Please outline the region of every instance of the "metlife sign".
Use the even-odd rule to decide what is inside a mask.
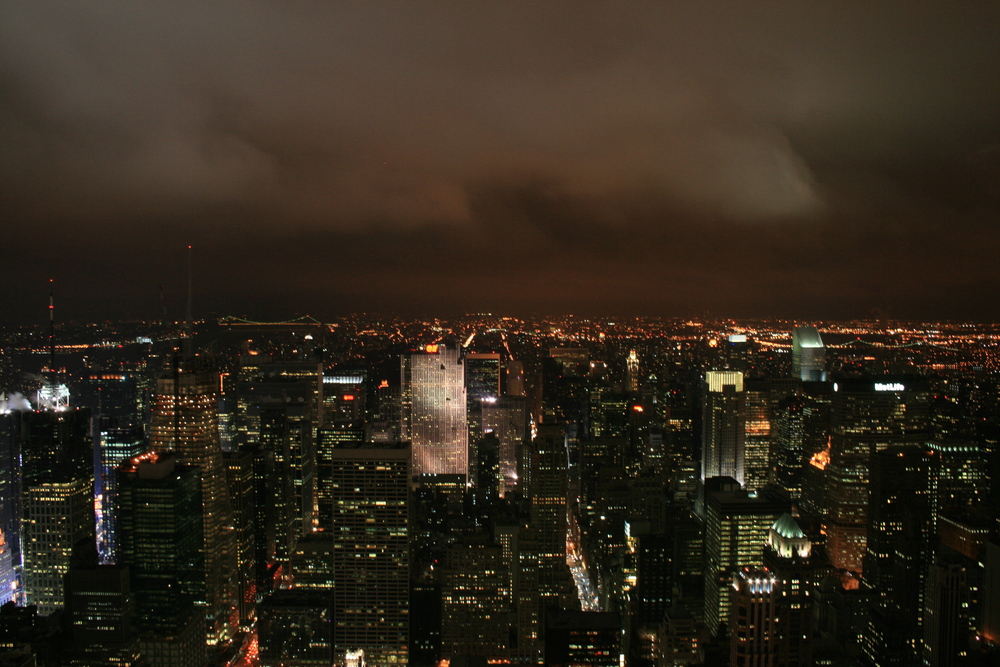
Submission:
[[[905,391],[905,386],[900,383],[874,383],[874,387],[875,391]]]

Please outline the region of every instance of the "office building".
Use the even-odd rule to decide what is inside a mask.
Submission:
[[[851,379],[835,382],[832,406],[829,463],[825,465],[827,517],[827,549],[831,564],[836,568],[860,572],[867,545],[870,462],[875,454],[893,445],[923,442],[929,433],[928,384],[920,379],[887,377],[876,380]]]
[[[700,644],[700,631],[699,624],[684,603],[675,601],[666,611],[658,636],[659,648],[658,653],[661,664],[670,666],[702,664],[702,652]]]
[[[378,665],[407,663],[409,638],[409,517],[407,500],[410,476],[410,451],[406,444],[365,445],[355,447],[346,446],[323,452],[330,459],[321,466],[322,475],[329,475],[331,525],[327,533],[333,545],[332,571],[334,579],[332,611],[334,658],[339,663],[347,651],[364,650],[367,660]]]
[[[483,433],[483,411],[484,407],[497,401],[501,392],[500,386],[501,370],[500,354],[494,353],[480,353],[470,352],[464,356],[466,390],[468,441],[470,449],[469,457],[470,469],[476,459],[476,448]],[[479,483],[474,470],[470,470],[473,483]]]
[[[933,562],[933,540],[936,534],[937,498],[937,480],[941,457],[932,450],[917,446],[893,446],[872,457],[867,551],[864,558],[864,586],[871,591],[869,632],[864,638],[865,653],[877,664],[900,661],[904,664],[919,660],[922,651],[924,599],[927,573]]]
[[[922,653],[923,664],[929,667],[957,667],[969,655],[970,639],[970,594],[967,568],[958,559],[944,558],[931,565],[928,571],[924,611]]]
[[[117,469],[124,461],[142,453],[145,448],[143,429],[137,426],[117,427],[112,421],[102,420],[98,430],[99,466],[98,474],[95,478],[95,484],[99,484],[95,508],[98,513],[98,547],[102,562],[109,563],[115,562],[114,550],[116,525],[115,512],[115,498],[117,486]]]
[[[577,665],[586,665],[594,667],[617,667],[621,664],[622,650],[622,627],[620,618],[617,614],[605,612],[555,611],[546,615],[545,630],[545,665],[553,667],[571,667]]]
[[[778,592],[775,602],[776,626],[776,663],[788,667],[810,667],[813,663],[812,645],[814,622],[813,588],[817,575],[817,566],[813,563],[811,541],[792,517],[785,512],[769,529],[763,557],[764,568],[775,578]]]
[[[805,446],[806,440],[805,399],[800,396],[791,395],[780,401],[774,409],[773,418],[773,428],[774,434],[771,449],[771,481],[794,501],[798,501],[802,494],[803,474],[803,467],[806,463]]]
[[[712,477],[724,476],[733,478],[742,485],[745,479],[744,468],[744,408],[745,398],[743,373],[736,371],[707,371],[705,379],[702,449],[702,465],[701,478],[702,482]]]
[[[208,370],[175,367],[158,380],[150,432],[150,448],[156,451],[175,451],[179,463],[198,467],[200,475],[205,586],[206,639],[211,645],[230,639],[238,626],[238,612],[234,602],[237,598],[238,548],[236,533],[233,527],[233,515],[219,435],[217,406],[218,400],[219,374]]]
[[[636,350],[632,349],[629,353],[626,363],[626,371],[625,388],[627,392],[634,395],[639,393],[641,380],[640,371],[640,361]]]
[[[541,424],[531,445],[530,525],[537,536],[536,552],[539,560],[539,572],[538,595],[542,598],[559,599],[572,585],[566,557],[567,507],[568,481],[565,433],[559,424]]]
[[[254,472],[254,453],[247,451],[234,451],[224,453],[227,481],[233,512],[234,529],[236,533],[238,574],[237,578],[238,590],[237,603],[241,627],[245,629],[251,627],[256,616],[257,586],[257,556],[256,522],[258,507],[256,499],[256,488]]]
[[[442,593],[442,657],[451,660],[476,657],[487,661],[509,660],[511,630],[510,626],[513,592],[509,586],[510,578],[507,571],[502,547],[485,536],[470,535],[447,547],[444,562],[444,581]]]
[[[183,464],[174,452],[150,451],[125,462],[119,467],[116,513],[118,518],[117,549],[119,564],[129,568],[131,589],[135,597],[135,624],[139,635],[140,649],[154,667],[178,667],[199,664],[207,658],[205,629],[207,575],[204,547],[202,485],[198,468]]]
[[[444,345],[427,345],[424,351],[403,355],[401,359],[402,399],[402,439],[412,442],[412,472],[413,476],[428,475],[461,475],[467,479],[469,472],[467,421],[466,417],[467,401],[465,383],[465,368],[458,349],[450,349]]]
[[[522,361],[509,360],[504,365],[504,373],[503,394],[507,396],[515,396],[524,397],[526,392],[524,365]]]
[[[759,494],[745,492],[733,478],[714,478],[707,481],[705,487],[705,519],[704,523],[705,575],[704,617],[706,626],[713,635],[719,634],[721,624],[729,622],[731,611],[729,592],[732,583],[732,573],[745,567],[760,568],[763,564],[763,550],[771,527],[780,516],[791,510],[788,501],[779,495],[766,492]]]
[[[761,489],[768,483],[772,468],[771,453],[774,428],[772,421],[772,386],[769,380],[753,380],[745,382],[743,419],[744,485],[747,490]]]
[[[139,664],[140,656],[138,637],[134,624],[135,600],[131,589],[128,565],[99,564],[97,551],[93,540],[85,540],[77,545],[66,577],[65,604],[69,629],[68,640],[71,654],[70,665],[84,667],[111,665],[126,667]]]
[[[49,481],[37,481],[25,487],[22,500],[22,541],[24,586],[28,603],[37,605],[40,614],[49,615],[64,605],[64,578],[69,569],[74,546],[82,540],[94,540],[93,486],[89,476],[76,475]]]
[[[484,404],[482,408],[482,428],[484,433],[492,432],[499,438],[501,481],[501,497],[518,486],[518,452],[527,443],[529,436],[528,409],[526,399],[521,396],[501,396],[497,401]]]
[[[258,634],[258,663],[260,667],[328,667],[335,664],[344,664],[343,656],[335,662],[333,657],[332,624],[329,596],[327,592],[310,589],[284,589],[273,591],[262,600],[259,609]]]
[[[273,549],[265,562],[267,568],[286,573],[290,555],[299,536],[311,530],[314,522],[315,464],[314,428],[318,409],[316,405],[316,366],[301,362],[262,364],[256,378],[238,384],[239,403],[244,406],[238,422],[246,428],[240,446],[245,451],[253,451],[258,460],[263,483],[258,485],[254,500],[261,507],[261,519],[269,533],[273,532]],[[341,400],[349,409],[363,399],[343,401],[345,397],[353,397],[346,387],[353,385],[326,384],[326,379],[351,380],[350,376],[324,376],[324,388],[337,387],[324,393],[329,414],[325,417],[332,424],[340,424],[342,419],[350,419],[351,413],[335,412],[334,408]]]
[[[777,579],[767,569],[743,568],[732,575],[732,603],[730,637],[730,667],[764,667],[777,664],[778,650],[778,628],[777,601],[781,594]]]
[[[803,381],[825,381],[826,377],[825,366],[825,347],[819,332],[815,327],[795,327],[793,331],[792,358],[792,376]]]

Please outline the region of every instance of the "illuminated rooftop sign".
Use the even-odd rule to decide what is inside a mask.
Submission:
[[[875,383],[874,386],[875,391],[905,391],[905,386],[900,383]]]

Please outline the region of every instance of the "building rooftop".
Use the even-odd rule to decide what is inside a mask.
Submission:
[[[807,537],[794,519],[788,513],[785,513],[773,524],[772,529],[778,534],[787,539],[801,539]]]
[[[795,327],[793,331],[793,342],[801,348],[823,348],[824,344],[818,330],[814,327]]]

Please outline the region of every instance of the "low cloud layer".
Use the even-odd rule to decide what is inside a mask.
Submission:
[[[143,3],[136,5],[11,2],[0,7],[0,194],[11,230],[3,252],[21,294],[52,273],[77,287],[78,317],[91,308],[148,316],[147,291],[176,282],[179,249],[191,241],[200,250],[206,286],[203,302],[218,310],[296,308],[325,310],[394,308],[479,310],[477,301],[507,308],[711,310],[818,316],[862,315],[875,306],[918,316],[960,306],[946,294],[969,283],[1000,283],[987,254],[994,250],[1000,198],[1000,9],[990,3],[817,7],[788,2],[753,8],[730,3],[514,4]],[[1000,315],[969,298],[969,318]],[[10,317],[30,316],[30,302],[14,300]]]

